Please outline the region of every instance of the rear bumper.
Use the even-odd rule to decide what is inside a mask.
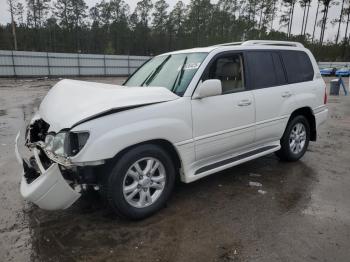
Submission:
[[[318,109],[318,112],[314,114],[315,116],[316,123],[316,127],[318,127],[326,121],[328,116],[328,109],[325,105],[322,109],[321,107],[319,111]]]
[[[23,169],[20,190],[20,192],[23,198],[35,204],[43,209],[50,210],[56,210],[65,209],[72,205],[81,195],[72,188],[63,177],[58,164],[56,163],[51,164],[47,169],[44,168],[38,155],[38,149],[33,149],[33,151],[36,167],[35,169],[28,160],[23,158],[19,149],[19,143],[20,133],[18,133],[15,143],[15,151],[18,162],[22,165]],[[25,175],[31,172],[37,172],[38,176],[32,181],[28,182]]]

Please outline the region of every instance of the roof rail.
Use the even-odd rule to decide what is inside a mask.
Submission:
[[[284,46],[290,46],[304,48],[304,45],[298,42],[284,41],[265,40],[264,40],[249,40],[244,42],[240,45],[267,45]]]
[[[227,46],[236,45],[240,45],[244,42],[227,42],[229,43],[225,43],[214,45],[213,46],[213,47],[218,46]]]
[[[242,45],[244,46],[249,45],[264,45],[283,46],[287,46],[304,48],[304,45],[298,42],[286,41],[265,40],[264,40],[247,40],[249,41],[239,42],[234,42],[224,43],[211,46],[214,47],[225,46]]]

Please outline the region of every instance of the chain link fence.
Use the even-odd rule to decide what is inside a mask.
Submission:
[[[0,77],[50,77],[73,76],[126,76],[131,74],[146,61],[151,57],[145,56],[111,55],[87,54],[65,53],[38,52],[14,51],[0,50]]]
[[[146,61],[151,57],[145,56],[113,55],[87,54],[67,53],[36,52],[0,50],[0,77],[52,77],[75,76],[127,76],[131,74]],[[333,67],[337,67],[338,68],[346,66],[350,68],[350,62],[318,62],[320,68]]]
[[[346,67],[350,68],[350,62],[318,62],[319,67],[322,68],[334,68],[332,67],[339,68]]]

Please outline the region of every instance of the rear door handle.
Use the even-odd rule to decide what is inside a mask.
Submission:
[[[238,106],[247,106],[251,105],[252,101],[251,103],[251,100],[245,99],[246,100],[241,100],[238,104]]]
[[[288,91],[281,94],[283,95],[280,95],[284,98],[287,98],[293,95]]]

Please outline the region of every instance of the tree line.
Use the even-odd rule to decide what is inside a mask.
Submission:
[[[170,10],[168,3],[164,0],[142,0],[138,2],[135,9],[131,10],[128,4],[123,0],[102,0],[89,9],[84,0],[25,0],[25,4],[14,0],[7,0],[9,11],[11,15],[11,23],[0,25],[0,49],[38,51],[144,55],[155,55],[163,52],[180,49],[253,39],[263,39],[299,41],[311,49],[318,60],[350,60],[350,31],[349,27],[350,17],[350,0],[218,0],[215,4],[208,0],[191,0],[188,5],[179,0]],[[292,34],[292,28],[295,33],[295,9],[298,4],[302,9],[303,15],[302,24],[297,34]],[[325,41],[325,34],[329,28],[337,26],[337,36],[331,41]],[[339,7],[339,18],[332,20],[328,17],[330,8]],[[312,1],[317,1],[317,12],[311,15],[310,8]],[[345,25],[345,33],[340,31],[341,25]],[[316,28],[320,27],[320,34],[316,35]]]

